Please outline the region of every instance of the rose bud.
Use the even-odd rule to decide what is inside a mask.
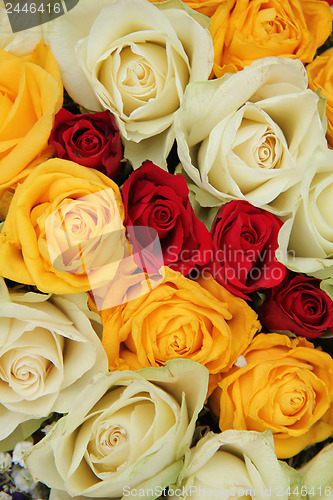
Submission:
[[[134,252],[140,251],[152,243],[150,227],[157,232],[161,245],[163,255],[164,265],[171,267],[185,275],[189,274],[196,265],[204,265],[212,258],[212,246],[211,237],[206,227],[196,216],[190,203],[188,196],[189,191],[183,176],[170,174],[155,165],[148,160],[137,170],[133,172],[123,186],[122,192],[125,209],[125,227],[136,226],[147,227],[147,231],[135,230]]]
[[[234,200],[228,203],[220,208],[213,223],[211,233],[213,240],[213,252],[214,258],[211,264],[211,271],[215,279],[233,293],[247,300],[247,295],[255,290],[270,288],[281,282],[286,275],[288,269],[275,258],[275,252],[278,247],[277,237],[283,222],[271,213],[256,207],[245,201]]]
[[[328,329],[333,330],[333,303],[329,296],[320,288],[320,281],[311,277],[297,275],[293,278],[285,281],[267,292],[266,299],[259,310],[260,319],[264,326],[272,331],[291,331],[297,335],[312,339],[320,336]]]
[[[74,115],[63,107],[56,116],[54,126],[50,136],[49,143],[55,146],[59,158],[67,159],[75,162],[81,165],[96,169],[101,171],[109,177],[114,179],[119,172],[121,161],[123,157],[123,149],[120,138],[120,133],[115,119],[113,115],[107,111],[102,112]]]

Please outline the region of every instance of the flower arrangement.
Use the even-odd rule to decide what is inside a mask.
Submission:
[[[0,500],[64,500],[145,498],[179,500],[189,498],[315,500],[333,498],[333,71],[332,8],[325,0],[101,0],[47,1],[0,3]]]

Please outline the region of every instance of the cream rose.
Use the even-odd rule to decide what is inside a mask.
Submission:
[[[277,252],[277,258],[293,271],[305,273],[320,279],[333,278],[333,221],[332,217],[333,209],[333,150],[325,149],[316,151],[308,160],[308,166],[304,171],[301,183],[285,194],[286,203],[290,199],[295,198],[295,191],[301,193],[300,199],[290,218],[284,224],[280,230],[279,237],[279,248]]]
[[[29,452],[25,461],[32,475],[56,490],[50,497],[68,499],[72,497],[125,498],[132,489],[133,497],[139,491],[143,491],[145,500],[160,497],[155,488],[164,488],[176,480],[183,467],[183,459],[191,442],[197,416],[204,402],[207,390],[208,372],[204,367],[190,360],[172,360],[164,367],[143,369],[136,372],[126,371],[97,376],[82,392],[73,404],[70,413],[58,421],[54,428],[36,445]]]
[[[214,54],[211,36],[208,31],[209,19],[197,13],[178,0],[172,0],[156,6],[146,0],[102,0],[95,2],[88,0],[80,0],[77,6],[64,16],[57,19],[50,26],[46,38],[60,66],[65,87],[74,100],[89,110],[98,111],[107,109],[116,115],[119,127],[125,143],[125,155],[137,167],[148,158],[159,166],[165,163],[166,157],[171,148],[174,138],[172,126],[174,113],[179,107],[186,85],[190,82],[207,80],[211,72]]]
[[[187,88],[183,102],[175,117],[175,129],[179,157],[186,173],[194,184],[192,189],[200,206],[217,206],[232,199],[244,199],[256,206],[265,208],[277,214],[289,212],[290,207],[278,196],[292,186],[302,177],[304,170],[304,159],[319,145],[326,147],[325,133],[318,110],[318,96],[307,88],[307,74],[301,61],[277,57],[269,57],[258,60],[238,73],[207,82],[191,84]]]
[[[324,500],[333,498],[333,470],[332,466],[333,460],[333,442],[324,448],[298,471],[304,475],[304,491],[308,494],[304,497],[308,500]]]
[[[267,498],[287,500],[294,497],[288,495],[288,488],[292,489],[301,483],[302,476],[293,469],[277,459],[274,450],[274,445],[272,434],[267,431],[263,433],[248,431],[229,430],[218,434],[210,433],[200,440],[196,446],[192,449],[188,465],[184,473],[181,484],[170,487],[168,499],[172,500],[188,498],[195,500],[207,497],[222,500],[232,500],[236,498],[241,498],[263,500]]]
[[[70,296],[63,297],[21,292],[9,292],[1,278],[0,287],[0,423],[0,440],[5,439],[23,422],[48,416],[51,411],[66,412],[71,408],[73,399],[87,384],[95,373],[102,371],[107,372],[107,359],[99,339],[86,315],[76,305],[77,297],[72,301]]]

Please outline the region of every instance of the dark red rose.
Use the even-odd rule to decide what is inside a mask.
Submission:
[[[210,233],[205,226],[196,216],[190,203],[188,196],[189,191],[184,178],[180,175],[173,175],[163,170],[149,161],[145,161],[139,169],[133,172],[123,186],[122,191],[125,210],[125,226],[143,226],[147,228],[146,232],[140,234],[133,243],[135,252],[149,245],[152,237],[149,228],[157,232],[163,255],[164,264],[186,275],[197,265],[203,265],[211,259],[212,253],[212,245]]]
[[[49,143],[55,146],[58,157],[70,160],[82,165],[100,170],[109,177],[114,179],[119,171],[120,167],[120,163],[123,157],[123,149],[120,138],[120,133],[114,117],[109,111],[74,115],[63,108],[56,114],[54,126],[49,139]]]
[[[256,290],[270,288],[280,283],[286,275],[287,269],[275,258],[275,252],[278,247],[277,237],[282,223],[276,216],[264,210],[255,207],[245,201],[236,200],[228,203],[221,207],[217,214],[212,226],[211,233],[213,240],[213,260],[211,264],[211,271],[215,279],[236,295],[246,299],[248,294]]]
[[[264,326],[271,331],[289,331],[309,339],[313,339],[320,336],[327,330],[333,330],[333,303],[329,296],[320,288],[320,281],[314,278],[305,276],[298,275],[293,278],[284,280],[284,282],[268,291],[265,300],[259,310],[260,319]]]

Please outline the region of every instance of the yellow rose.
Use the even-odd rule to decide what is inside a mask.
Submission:
[[[62,106],[62,99],[63,89],[58,66],[49,48],[42,41],[31,54],[20,57],[14,55],[4,50],[0,50],[0,100],[1,104],[0,119],[1,123],[0,144],[0,199],[7,190],[25,177],[34,165],[52,156],[53,148],[48,147],[48,139],[53,126],[54,116]],[[7,211],[1,206],[2,215]]]
[[[264,431],[268,429],[272,431],[278,458],[288,458],[298,453],[307,446],[328,438],[333,431],[333,360],[329,354],[314,348],[313,344],[302,338],[290,338],[281,334],[259,334],[243,354],[247,364],[241,368],[233,367],[228,373],[223,375],[218,387],[211,396],[209,403],[214,413],[219,415],[219,425],[221,430],[230,429]]]
[[[50,159],[36,167],[22,184],[18,185],[9,208],[8,214],[0,235],[0,275],[21,283],[36,285],[42,292],[65,293],[75,293],[92,289],[92,278],[95,287],[101,274],[103,279],[105,266],[109,264],[107,279],[111,279],[115,273],[124,252],[124,228],[122,224],[124,217],[124,210],[118,186],[110,179],[98,171],[61,159]]]
[[[326,98],[326,113],[328,125],[327,131],[327,135],[326,135],[329,146],[333,149],[333,47],[324,52],[319,56],[316,57],[313,62],[306,67],[309,79],[309,87],[314,91],[321,89],[321,95]]]
[[[102,343],[108,355],[110,369],[137,369],[149,366],[160,366],[170,359],[179,358],[188,358],[205,365],[211,375],[230,369],[241,353],[249,344],[260,326],[255,313],[244,300],[234,296],[214,280],[210,275],[195,282],[165,267],[165,278],[163,283],[146,295],[111,309],[102,311],[103,331]]]
[[[218,78],[227,72],[235,72],[250,64],[256,59],[269,56],[282,56],[300,59],[304,63],[311,62],[315,55],[316,49],[323,44],[330,34],[332,27],[332,15],[329,5],[321,0],[221,0],[217,1],[203,0],[188,0],[184,2],[201,13],[209,15],[211,19],[210,30],[213,40],[215,54],[213,71]]]

